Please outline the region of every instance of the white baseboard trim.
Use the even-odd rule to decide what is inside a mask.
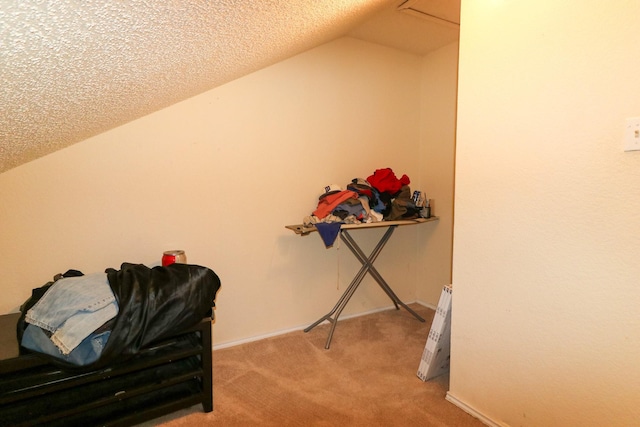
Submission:
[[[215,351],[221,349],[235,346],[285,334],[292,332],[305,330],[304,329],[310,325],[306,324],[269,333],[259,335],[242,339],[229,341],[213,345],[212,349]],[[395,309],[395,306],[391,305],[392,306],[383,307],[370,310],[365,312],[342,316],[340,316],[339,321],[371,314],[383,311]],[[436,307],[421,301],[414,301],[410,302],[406,302],[406,304],[416,303],[422,305],[435,311]]]
[[[417,300],[413,302],[416,303],[428,308],[429,308],[435,311],[437,310],[437,305],[435,305],[418,300]],[[408,302],[407,304],[409,304]]]
[[[476,418],[486,425],[492,427],[506,427],[506,424],[500,424],[491,419],[467,404],[460,400],[454,396],[449,392],[447,392],[445,399],[456,406],[472,416]]]
[[[255,336],[236,340],[229,341],[218,344],[214,344],[212,349],[213,351],[236,346],[239,345],[257,341],[277,336],[286,334],[292,332],[299,331],[303,330],[306,326],[298,326],[293,328],[281,330],[274,332]]]

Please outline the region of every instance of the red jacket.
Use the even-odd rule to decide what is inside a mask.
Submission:
[[[374,174],[368,177],[367,180],[372,186],[382,193],[395,194],[399,192],[403,185],[410,185],[410,180],[408,176],[403,174],[399,180],[390,167],[384,169],[377,169]]]

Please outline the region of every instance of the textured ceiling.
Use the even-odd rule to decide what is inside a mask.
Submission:
[[[395,10],[405,0],[262,0],[258,1],[236,0],[163,1],[141,0],[106,2],[102,0],[2,0],[0,6],[0,173],[19,165],[135,119],[346,34],[401,49],[403,40],[421,40],[427,44],[411,43],[405,46],[408,51],[420,54],[454,40],[445,28]],[[390,23],[402,13],[412,29],[403,36],[398,35],[398,21]],[[459,0],[418,0],[422,2],[459,4]]]

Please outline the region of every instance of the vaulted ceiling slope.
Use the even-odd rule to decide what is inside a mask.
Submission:
[[[68,0],[30,1],[8,0],[0,3],[0,173],[22,164],[210,89],[346,34],[355,29],[352,36],[367,39],[367,35],[379,33],[374,27],[360,27],[368,20],[394,9],[406,0],[227,0],[167,1],[139,0],[107,2],[103,0]],[[451,0],[427,0],[438,3]]]

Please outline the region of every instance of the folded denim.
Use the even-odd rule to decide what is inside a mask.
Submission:
[[[27,326],[23,334],[21,345],[30,350],[49,355],[77,366],[85,366],[98,360],[108,340],[111,331],[107,331],[100,333],[92,334],[87,337],[67,355],[62,354],[58,347],[56,347],[45,332],[40,328],[32,324]]]
[[[50,340],[64,355],[68,355],[86,338],[102,325],[117,315],[118,311],[117,303],[108,281],[106,273],[97,273],[84,276],[64,278],[56,281],[37,303],[26,313],[25,321],[42,329],[52,333]]]

